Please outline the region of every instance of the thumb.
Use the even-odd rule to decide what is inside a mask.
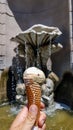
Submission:
[[[34,123],[35,123],[38,111],[38,109],[36,105],[31,105],[29,108],[28,117],[27,115],[26,119],[24,123],[23,130],[31,130],[34,125]]]

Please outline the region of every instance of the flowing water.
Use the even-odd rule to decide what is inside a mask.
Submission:
[[[57,109],[56,111],[51,114],[47,116],[47,121],[46,122],[47,126],[46,130],[73,130],[73,112],[69,110],[61,109]],[[16,115],[11,113],[11,110],[14,111],[14,108],[16,111],[16,107],[11,109],[11,107],[12,106],[7,105],[5,106],[1,106],[0,109],[0,130],[9,130],[9,128],[13,120],[14,120]]]

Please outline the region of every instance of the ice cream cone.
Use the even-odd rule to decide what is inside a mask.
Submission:
[[[37,105],[38,109],[37,120],[36,118],[35,126],[39,125],[38,124],[38,119],[40,115],[40,104],[41,96],[41,92],[40,85],[37,83],[32,81],[34,80],[30,79],[24,78],[25,85],[26,87],[26,91],[28,102],[28,107],[29,109],[30,105],[34,104]]]

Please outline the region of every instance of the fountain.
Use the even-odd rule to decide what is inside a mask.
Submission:
[[[55,104],[54,103],[54,92],[55,83],[59,81],[59,79],[57,75],[53,72],[52,71],[52,66],[51,55],[56,52],[63,48],[63,46],[59,43],[55,45],[54,42],[56,38],[62,34],[60,30],[56,27],[50,27],[39,24],[36,25],[35,25],[25,31],[21,33],[20,33],[14,37],[11,38],[11,40],[20,43],[18,44],[22,46],[24,45],[25,54],[23,55],[25,59],[25,69],[24,74],[26,74],[28,78],[29,77],[30,73],[33,80],[36,79],[35,82],[37,82],[37,78],[41,87],[42,95],[41,100],[45,103],[46,107],[46,110],[49,115],[49,111],[47,110],[53,110]],[[19,79],[17,79],[17,83],[16,90],[17,91],[16,100],[22,104],[25,104],[27,101],[25,89],[25,84]],[[19,64],[18,64],[17,64],[17,77],[21,77],[20,74],[21,74],[21,70],[19,68]],[[39,78],[41,82],[41,76],[43,80],[42,73],[44,73],[45,81],[40,83],[39,80]],[[19,63],[18,56],[19,54],[17,48],[17,53],[16,57],[17,62],[18,63]],[[47,109],[48,108],[50,109]]]
[[[46,130],[68,130],[72,130],[73,128],[72,121],[73,123],[73,112],[69,109],[67,107],[67,111],[64,109],[61,108],[63,108],[65,107],[59,104],[56,105],[55,101],[54,103],[54,90],[56,90],[57,83],[59,82],[59,78],[58,77],[52,70],[52,65],[51,56],[54,52],[55,53],[61,49],[62,49],[62,45],[60,43],[56,44],[54,44],[54,41],[57,36],[61,35],[61,32],[57,28],[44,26],[42,25],[35,25],[29,29],[19,34],[15,37],[10,40],[12,40],[19,43],[18,47],[16,49],[16,54],[15,61],[13,57],[12,72],[12,74],[15,75],[16,83],[16,93],[17,91],[16,99],[18,106],[14,107],[13,105],[9,106],[11,107],[11,111],[10,115],[6,116],[9,118],[9,122],[10,121],[12,117],[10,116],[14,116],[12,114],[13,111],[13,114],[17,114],[17,111],[18,113],[20,109],[20,105],[23,105],[27,104],[26,92],[25,85],[23,82],[23,76],[32,77],[32,79],[40,85],[42,94],[41,99],[45,104],[46,105],[46,109],[44,111],[49,115],[47,118],[47,123],[46,121],[47,126]],[[21,60],[20,60],[23,56],[23,60],[22,61],[24,64],[25,65],[21,66]],[[11,80],[13,85],[13,77]],[[0,122],[5,118],[3,117]],[[1,129],[3,126],[2,124],[2,126],[0,125]],[[62,96],[58,94],[60,93],[57,94],[60,96]],[[15,86],[11,87],[13,88]],[[11,98],[12,100],[14,99],[12,98]],[[54,110],[58,109],[57,110],[57,111]],[[38,46],[36,45],[39,44]],[[0,108],[3,109],[5,108]],[[5,110],[6,112],[6,107]],[[6,120],[7,122],[7,117]],[[10,125],[8,122],[7,123]],[[8,127],[7,130],[9,127],[8,125]],[[51,35],[51,39],[50,37]],[[61,110],[59,109],[63,109]],[[8,112],[7,114],[9,114]],[[68,87],[69,89],[69,86]],[[8,111],[8,108],[7,109]],[[6,127],[5,128],[6,130]]]

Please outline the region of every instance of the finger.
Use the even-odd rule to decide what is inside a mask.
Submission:
[[[46,114],[44,112],[40,112],[40,115],[38,123],[39,127],[42,127],[43,125],[46,121]]]
[[[46,124],[44,124],[41,130],[46,130]]]
[[[41,109],[44,109],[45,107],[45,105],[42,101],[41,103]]]
[[[28,111],[27,107],[24,107],[19,113],[15,119],[11,126],[11,128],[13,128],[21,124],[25,119],[28,113]]]
[[[45,104],[42,102],[40,103],[41,109],[44,109],[45,108]],[[28,103],[27,106],[28,108]]]
[[[39,130],[46,130],[46,124],[44,124],[41,129],[40,127]]]
[[[38,109],[36,105],[31,105],[29,109],[28,115],[24,122],[23,130],[31,130],[34,125],[34,123],[35,123],[38,111]]]

